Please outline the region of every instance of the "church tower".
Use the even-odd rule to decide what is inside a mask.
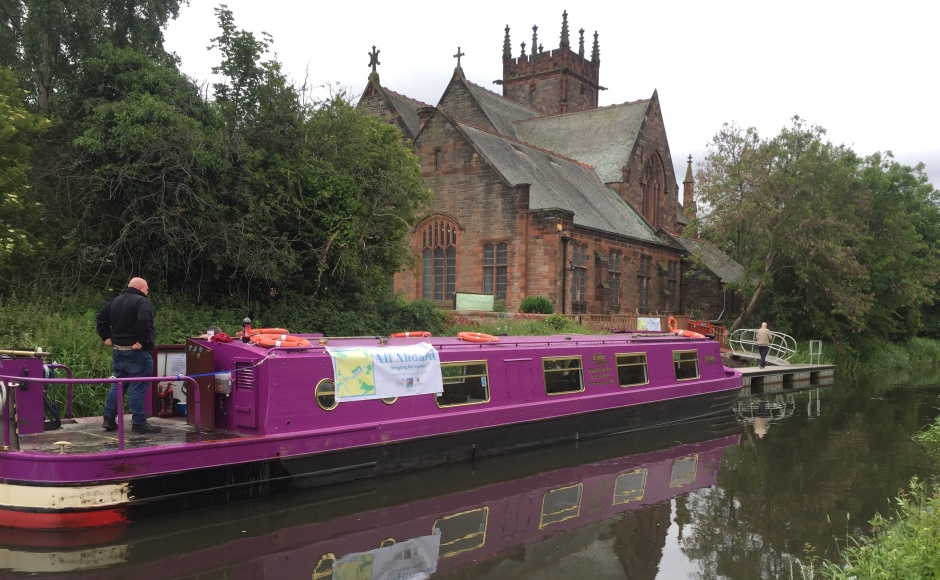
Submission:
[[[503,79],[495,82],[503,85],[503,96],[547,115],[589,110],[598,108],[598,93],[605,88],[599,86],[599,70],[600,58],[598,36],[595,31],[592,50],[590,59],[585,58],[584,29],[580,29],[579,52],[572,51],[569,41],[567,14],[566,10],[563,14],[560,44],[559,49],[544,51],[537,37],[538,27],[534,25],[530,53],[526,55],[526,42],[521,42],[521,54],[516,58],[512,57],[508,24],[506,28],[503,51]]]

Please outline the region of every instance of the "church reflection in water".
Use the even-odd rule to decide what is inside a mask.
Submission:
[[[638,544],[616,546],[617,557],[642,577],[644,567],[655,575],[669,521],[670,499],[716,484],[722,452],[740,441],[740,428],[733,414],[721,417],[469,463],[230,507],[141,522],[100,535],[91,546],[69,536],[0,537],[0,569],[16,574],[69,573],[69,578],[183,578],[218,572],[220,577],[346,579],[410,578],[447,573],[607,520],[619,527],[637,525]]]

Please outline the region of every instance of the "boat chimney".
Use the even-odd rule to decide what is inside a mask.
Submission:
[[[248,343],[250,339],[251,329],[251,320],[248,316],[243,320],[243,324],[244,330],[243,329],[242,339],[243,343]]]

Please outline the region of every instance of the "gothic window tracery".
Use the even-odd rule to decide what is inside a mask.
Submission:
[[[665,171],[659,152],[653,151],[646,163],[643,178],[641,182],[643,194],[642,213],[655,229],[662,226],[662,209],[665,190]]]
[[[436,217],[427,221],[419,228],[418,233],[421,244],[422,266],[421,278],[422,282],[422,298],[439,302],[452,299],[455,293],[456,275],[456,250],[458,239],[457,235],[458,227],[448,218]]]

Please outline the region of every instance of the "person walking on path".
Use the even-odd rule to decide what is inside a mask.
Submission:
[[[115,378],[142,377],[150,376],[153,371],[152,351],[155,345],[154,313],[147,297],[149,293],[148,283],[143,278],[135,277],[130,280],[125,291],[105,304],[96,316],[96,329],[105,345],[112,348],[112,370]],[[129,405],[132,415],[132,432],[139,434],[158,433],[162,428],[147,423],[144,408],[145,396],[149,382],[125,382]],[[117,401],[117,385],[113,383],[105,403],[103,427],[107,432],[117,430],[116,418],[119,407],[123,410],[123,401]]]
[[[760,328],[755,335],[760,355],[759,368],[764,369],[766,362],[766,357],[768,353],[772,339],[772,335],[766,322],[763,322]]]

